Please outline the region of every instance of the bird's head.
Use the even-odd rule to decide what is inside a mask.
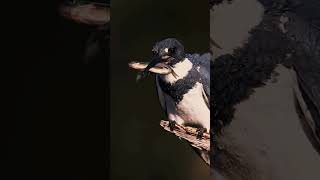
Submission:
[[[177,39],[173,38],[168,38],[158,42],[153,46],[152,53],[152,57],[151,61],[148,65],[144,70],[144,74],[148,72],[150,68],[157,66],[158,67],[164,67],[169,68],[183,60],[185,57],[184,47],[183,46]]]

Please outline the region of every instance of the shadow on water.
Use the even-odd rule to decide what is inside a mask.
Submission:
[[[274,71],[278,74],[275,81],[267,81],[266,85],[255,89],[255,92],[247,99],[236,105],[235,117],[231,123],[223,129],[223,135],[219,137],[220,143],[225,141],[224,147],[230,145],[229,152],[234,152],[247,163],[246,167],[249,167],[253,178],[246,176],[244,179],[317,179],[319,175],[320,158],[318,153],[314,148],[307,136],[311,134],[302,124],[297,114],[294,102],[295,95],[292,90],[295,77],[283,66],[279,65]],[[223,51],[215,50],[216,55],[231,53],[233,49],[240,47],[247,39],[249,30],[259,24],[262,18],[263,9],[260,3],[255,0],[234,0],[233,4],[222,4],[218,6],[213,14],[211,11],[211,34],[218,44],[225,48]],[[300,17],[317,17],[317,13],[309,7],[305,6],[306,7],[294,12]],[[235,172],[235,169],[229,168],[220,170],[226,177]],[[255,40],[263,42],[265,36],[255,36]],[[289,31],[301,31],[294,28],[288,27]],[[298,18],[289,20],[293,23]],[[279,39],[273,39],[277,42],[281,42]],[[304,1],[306,6],[308,1]]]
[[[153,77],[151,76],[142,82],[136,83],[136,78],[137,72],[128,68],[128,62],[135,60],[138,61],[147,61],[151,54],[151,48],[155,42],[167,37],[174,37],[180,40],[184,45],[187,52],[191,52],[203,53],[209,51],[209,14],[208,3],[205,1],[196,3],[190,0],[184,1],[177,1],[163,0],[151,1],[147,0],[133,1],[117,0],[119,1],[112,1],[111,38],[110,84],[111,92],[111,127],[111,179],[148,179],[152,180],[161,179],[182,179],[186,180],[191,179],[209,179],[209,169],[196,154],[188,144],[161,129],[159,123],[160,119],[165,117],[159,105]]]
[[[214,8],[214,11],[210,11],[210,34],[219,45],[222,46],[222,49],[215,48],[213,49],[215,57],[228,53],[232,53],[233,49],[240,47],[244,43],[249,36],[248,32],[255,26],[259,24],[262,19],[264,10],[263,6],[259,2],[255,0],[233,0],[231,4],[226,1],[219,5]]]

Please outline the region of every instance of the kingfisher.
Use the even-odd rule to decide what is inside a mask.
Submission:
[[[174,128],[175,124],[190,126],[198,128],[197,138],[201,139],[204,132],[208,132],[210,129],[210,72],[210,63],[211,55],[209,52],[202,55],[198,54],[189,54],[185,53],[183,45],[175,38],[167,38],[158,42],[153,46],[152,53],[153,53],[151,61],[142,73],[143,77],[147,76],[149,74],[149,70],[154,67],[165,67],[171,69],[171,73],[167,74],[156,74],[155,77],[156,85],[160,103],[163,110],[166,114],[169,121],[169,126],[172,131]]]

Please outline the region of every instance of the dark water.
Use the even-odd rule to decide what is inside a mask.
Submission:
[[[241,47],[243,43],[245,43],[247,38],[249,37],[249,31],[255,26],[259,24],[262,19],[264,11],[262,4],[255,0],[233,0],[231,4],[225,2],[215,7],[215,10],[210,12],[210,34],[214,39],[223,49],[213,48],[214,56],[217,57],[223,54],[230,53],[236,48]]]
[[[155,1],[143,0],[137,1],[119,0],[117,1],[112,1],[111,38],[111,53],[110,70],[111,80],[110,84],[111,94],[111,117],[110,121],[111,133],[111,179],[148,179],[152,180],[163,179],[172,179],[176,180],[181,179],[208,179],[209,175],[209,169],[195,153],[188,144],[182,141],[165,131],[159,126],[159,122],[164,116],[158,101],[153,77],[149,77],[147,80],[137,83],[136,78],[137,72],[128,68],[128,62],[135,60],[138,61],[147,61],[151,54],[151,48],[155,42],[167,37],[173,37],[177,38],[184,44],[186,51],[202,53],[209,51],[209,15],[208,2],[204,1],[178,0],[180,1],[160,0]]]
[[[223,138],[227,138],[226,142],[234,147],[238,155],[244,152],[242,156],[246,156],[245,160],[253,165],[254,169],[258,169],[259,178],[254,179],[271,179],[275,180],[280,179],[319,179],[320,174],[319,171],[320,159],[319,155],[310,142],[298,116],[294,104],[294,94],[292,90],[295,82],[295,75],[281,65],[274,70],[279,74],[274,82],[268,81],[265,86],[255,89],[255,93],[250,96],[250,98],[236,105],[235,117],[230,125],[224,128]],[[231,5],[226,3],[219,5],[211,15],[211,35],[224,49],[222,50],[214,49],[217,55],[232,53],[233,49],[240,47],[247,41],[249,30],[255,27],[262,20],[263,8],[259,2],[255,0],[234,0]],[[309,6],[305,6],[296,12],[301,18],[312,17],[317,18],[316,13],[312,5],[311,1],[305,1]],[[216,177],[220,180],[225,179],[222,177]]]

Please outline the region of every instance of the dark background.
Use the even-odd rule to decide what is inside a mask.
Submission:
[[[186,142],[180,140],[175,136],[162,129],[159,124],[160,119],[165,119],[164,114],[161,110],[156,91],[153,76],[151,76],[145,80],[138,83],[136,81],[137,72],[128,68],[129,61],[148,61],[151,54],[152,47],[156,42],[168,37],[174,37],[181,41],[188,53],[201,53],[208,52],[209,48],[209,10],[208,1],[179,0],[175,1],[169,0],[139,0],[135,1],[123,0],[111,1],[112,6],[111,25],[111,79],[110,83],[111,93],[111,125],[111,150],[110,154],[111,162],[111,179],[123,180],[127,179],[150,180],[177,180],[182,179],[187,180],[196,179],[200,179],[204,180],[209,178],[209,167],[203,162]]]
[[[8,138],[8,166],[11,179],[18,179],[19,177],[37,179],[69,179],[89,180],[96,179],[107,179],[108,138],[106,134],[109,125],[107,115],[108,105],[108,89],[107,66],[108,58],[102,56],[93,64],[83,65],[83,54],[87,38],[93,28],[80,25],[65,19],[58,14],[58,6],[62,1],[51,1],[34,4],[29,1],[28,5],[19,4],[27,10],[22,12],[17,22],[20,27],[16,36],[22,36],[15,45],[18,62],[15,67],[15,73],[18,77],[14,84],[18,84],[15,93],[15,109],[14,120]]]
[[[110,179],[207,179],[209,175],[209,169],[195,153],[188,144],[161,129],[158,122],[163,116],[158,101],[152,77],[141,83],[135,83],[136,72],[128,68],[127,63],[132,60],[139,60],[146,61],[150,54],[152,45],[157,41],[166,37],[177,37],[185,46],[186,51],[191,52],[203,53],[209,51],[209,10],[207,1],[172,1],[168,0],[156,1],[141,0],[137,1],[119,0],[112,2],[111,29],[111,60],[107,57],[100,57],[95,63],[84,65],[82,60],[86,40],[93,29],[67,20],[59,15],[57,9],[61,1],[19,4],[23,11],[18,13],[17,19],[10,21],[18,27],[8,29],[16,34],[13,45],[14,49],[11,54],[15,62],[14,79],[11,84],[14,89],[14,115],[7,141],[8,147],[8,169],[9,179],[27,178],[38,179],[67,179],[92,180],[107,179],[110,165]]]

